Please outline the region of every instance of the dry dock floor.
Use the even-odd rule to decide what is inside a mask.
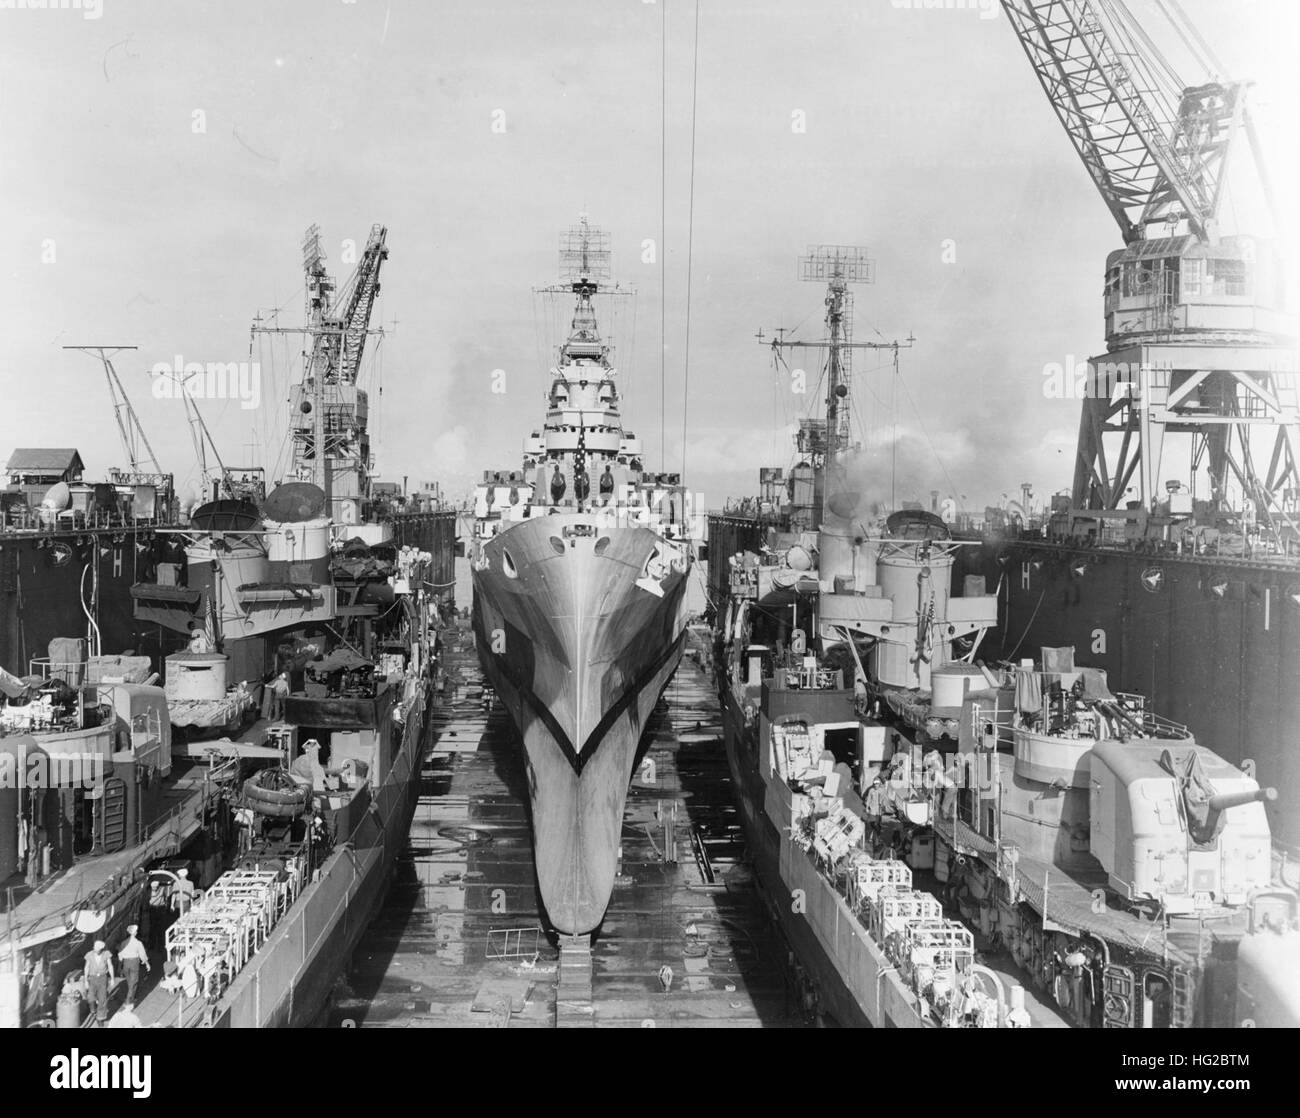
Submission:
[[[718,704],[708,675],[694,656],[696,636],[649,727],[653,784],[644,765],[632,782],[625,814],[621,870],[607,917],[593,946],[589,1004],[581,981],[559,998],[559,951],[540,926],[523,770],[509,716],[499,707],[486,713],[470,634],[446,657],[452,681],[434,720],[419,802],[406,849],[399,857],[389,898],[355,952],[349,976],[336,992],[325,1023],[337,1027],[552,1027],[558,1023],[597,1027],[790,1027],[805,1023],[788,973],[787,951],[744,864],[744,845],[722,743]],[[695,853],[692,830],[699,836],[713,877]]]

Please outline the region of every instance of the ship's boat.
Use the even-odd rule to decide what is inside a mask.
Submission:
[[[593,301],[607,276],[606,235],[584,223],[571,233],[567,289],[576,299],[572,330],[551,373],[550,405],[544,429],[526,440],[523,472],[489,471],[477,490],[474,559],[474,626],[479,656],[489,682],[510,712],[521,736],[528,779],[538,884],[548,918],[560,933],[579,936],[598,928],[614,884],[627,788],[649,716],[681,659],[684,637],[684,591],[693,556],[684,491],[677,475],[652,475],[641,469],[639,440],[622,429],[611,349],[598,333]]]

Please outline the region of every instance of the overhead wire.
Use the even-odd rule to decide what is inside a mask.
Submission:
[[[682,475],[685,476],[687,460],[687,433],[689,406],[691,317],[693,262],[694,200],[695,194],[697,101],[698,93],[699,0],[695,2],[694,16],[690,162],[688,208],[686,303],[684,353],[682,432]]]
[[[667,3],[660,4],[661,16],[661,218],[658,254],[660,269],[660,456],[661,469],[666,463],[665,449],[666,415],[667,278],[666,225],[667,135]]]
[[[1194,24],[1188,18],[1177,0],[1156,0],[1157,5],[1198,63],[1205,69],[1207,75],[1217,77],[1222,75],[1224,71],[1221,64]]]

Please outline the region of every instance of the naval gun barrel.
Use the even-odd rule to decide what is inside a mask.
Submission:
[[[1211,812],[1220,812],[1227,809],[1253,802],[1274,802],[1277,798],[1277,792],[1272,786],[1251,791],[1244,791],[1229,793],[1219,793],[1209,798],[1207,806]]]

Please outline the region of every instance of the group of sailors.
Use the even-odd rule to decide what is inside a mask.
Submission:
[[[109,1016],[110,991],[118,980],[114,965],[114,953],[109,951],[105,939],[96,939],[86,955],[82,971],[70,974],[64,983],[63,996],[84,998],[99,1027],[115,1028],[142,1027],[135,1010],[141,973],[151,971],[147,948],[138,936],[140,929],[138,923],[127,926],[127,937],[115,953],[126,985],[124,1000],[117,1012]]]

